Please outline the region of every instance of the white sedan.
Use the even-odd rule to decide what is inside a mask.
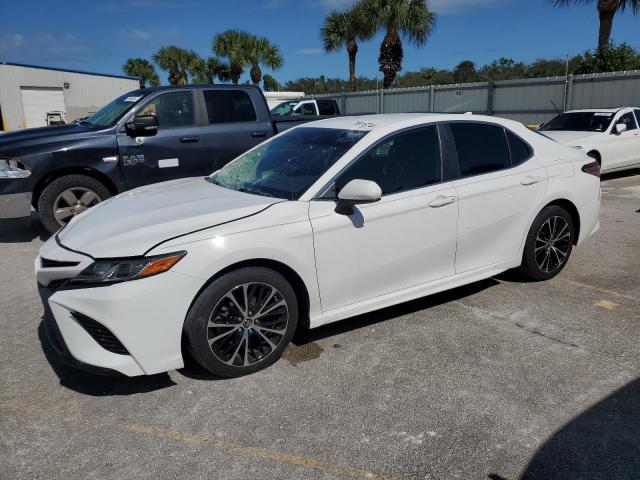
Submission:
[[[640,167],[640,108],[625,107],[627,108],[605,109],[574,110],[558,115],[541,127],[539,131],[546,136],[566,145],[575,147],[582,150],[600,163],[602,172],[611,172]]]
[[[491,277],[506,270],[519,267],[531,280],[551,279],[565,266],[573,248],[597,230],[600,199],[598,163],[579,150],[560,145],[518,123],[493,117],[432,114],[396,114],[391,115],[336,118],[298,126],[252,149],[209,177],[176,180],[144,187],[118,195],[78,216],[43,245],[35,262],[38,283],[51,314],[45,315],[46,332],[59,352],[84,365],[112,370],[131,376],[156,373],[183,367],[187,352],[206,369],[220,376],[235,377],[265,368],[279,358],[298,326],[315,327]]]

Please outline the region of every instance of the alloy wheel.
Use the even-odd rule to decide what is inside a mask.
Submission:
[[[534,253],[537,266],[542,272],[551,273],[562,267],[566,260],[571,247],[571,232],[570,227],[566,219],[560,216],[552,216],[545,221],[541,226],[536,236]]]
[[[239,285],[230,290],[219,300],[208,319],[207,328],[207,339],[212,353],[221,361],[231,366],[244,367],[263,361],[275,351],[285,335],[289,319],[289,308],[282,294],[274,287],[268,284],[255,282]]]
[[[97,193],[87,188],[81,187],[75,187],[63,191],[56,199],[54,203],[54,218],[61,226],[65,225],[70,219],[89,208],[103,201]]]

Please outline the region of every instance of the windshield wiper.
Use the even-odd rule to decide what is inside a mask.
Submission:
[[[268,193],[263,191],[258,190],[245,187],[242,187],[238,188],[238,191],[245,193],[259,195],[261,196],[274,197],[274,195]]]

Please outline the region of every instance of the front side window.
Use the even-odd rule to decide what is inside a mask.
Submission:
[[[636,121],[632,112],[628,112],[620,117],[617,121],[616,123],[619,124],[625,124],[627,127],[627,131],[633,130],[637,129]]]
[[[540,128],[540,131],[575,131],[604,132],[610,126],[615,114],[612,112],[571,112],[561,114],[555,117]]]
[[[640,125],[640,109],[636,109],[634,110],[637,123]]]
[[[361,139],[366,135],[365,131],[310,127],[301,127],[275,137],[271,140],[242,155],[209,177],[211,183],[227,188],[244,192],[290,200],[297,200],[314,183],[339,159]]]
[[[176,91],[164,93],[154,98],[139,111],[135,116],[156,115],[160,129],[194,126],[195,122],[195,111],[192,91]]]
[[[316,115],[316,112],[314,104],[310,102],[306,102],[308,103],[304,103],[297,109],[297,113],[299,113],[302,115]]]
[[[374,181],[380,186],[383,195],[391,194],[423,187],[441,181],[441,159],[438,134],[436,126],[428,126],[401,133],[381,142],[362,157],[337,178],[335,185],[335,192],[339,192],[348,182],[354,179],[361,179]]]
[[[500,126],[478,123],[452,123],[450,125],[456,147],[461,177],[471,176],[509,168],[511,164],[510,154],[504,129]]]
[[[290,115],[294,106],[296,105],[296,102],[285,101],[279,104],[270,111],[273,116],[283,116]]]
[[[212,89],[203,91],[209,122],[211,124],[218,124],[244,122],[253,122],[257,120],[256,112],[250,97],[245,91],[237,90],[214,90]]]

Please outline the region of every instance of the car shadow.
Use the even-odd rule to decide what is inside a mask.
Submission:
[[[381,322],[401,316],[410,314],[467,297],[476,294],[499,284],[497,280],[491,278],[443,292],[427,296],[421,298],[353,317],[313,329],[299,328],[291,342],[298,347],[347,332],[369,327]]]
[[[522,480],[616,479],[640,479],[640,377],[622,387],[575,418],[561,428],[548,439],[535,454],[522,475]]]
[[[40,221],[39,216],[36,212],[32,212],[30,217],[19,218],[15,219],[0,219],[0,243],[26,243],[38,238],[43,241],[47,240],[51,235],[44,227]]]

